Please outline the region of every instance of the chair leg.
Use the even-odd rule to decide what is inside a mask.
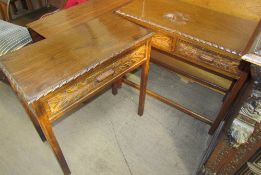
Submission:
[[[6,19],[5,15],[4,10],[0,1],[0,14],[3,20],[6,20],[5,17]]]
[[[18,10],[16,5],[15,2],[15,1],[11,2],[10,3],[11,8],[12,7],[14,14],[17,14]]]
[[[6,3],[0,2],[0,12],[2,17],[4,21],[10,21],[9,10],[8,9],[8,5]]]

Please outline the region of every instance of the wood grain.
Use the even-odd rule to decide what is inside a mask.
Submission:
[[[87,25],[87,22],[92,19],[101,15],[107,12],[113,11],[115,9],[129,2],[131,0],[92,0],[87,3],[85,3],[81,5],[75,6],[69,9],[59,11],[59,12],[42,19],[40,19],[29,24],[28,25],[29,28],[31,28],[38,33],[44,37],[47,38],[51,36],[54,36],[61,33],[61,32],[65,32],[71,29],[80,25]]]
[[[215,11],[175,0],[170,1],[166,0],[133,0],[131,3],[123,7],[119,11],[119,13],[124,16],[131,20],[141,24],[144,26],[169,34],[171,33],[180,35],[181,32],[185,38],[187,35],[188,38],[193,37],[218,45],[228,49],[234,50],[239,53],[240,53],[244,50],[251,35],[254,31],[257,25],[258,20],[248,20]],[[172,14],[174,13],[178,13],[182,16],[185,16],[187,20],[183,23],[180,23],[177,21],[170,20],[164,16],[168,14]]]
[[[87,72],[108,59],[128,50],[136,44],[150,37],[150,32],[112,13],[108,13],[98,18],[91,20],[57,36],[47,39],[41,41],[5,56],[0,58],[0,62],[3,70],[6,70],[7,77],[15,83],[19,92],[24,96],[28,103],[30,103],[58,88],[86,72]]]
[[[247,19],[250,19],[259,20],[261,15],[261,4],[260,0],[213,0],[181,0],[188,3],[206,8],[217,11],[223,13],[236,16]]]
[[[66,85],[58,89],[40,100],[47,105],[46,106],[50,120],[53,120],[53,118],[56,118],[59,112],[62,112],[75,103],[88,95],[88,94],[93,92],[93,91],[112,79],[120,75],[130,68],[139,63],[144,62],[146,58],[145,56],[147,45],[143,45],[131,51],[116,59],[112,59],[104,63],[97,67],[92,71],[84,75],[79,77],[73,81]],[[100,79],[100,76],[109,71],[113,73],[107,76]]]

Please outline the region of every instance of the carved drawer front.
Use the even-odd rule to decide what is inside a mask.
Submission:
[[[129,69],[145,60],[146,58],[146,46],[144,45],[132,51],[126,55],[116,60],[111,63],[105,63],[104,62],[105,66],[101,65],[97,68],[97,67],[90,73],[85,74],[79,77],[63,87],[53,92],[54,95],[50,95],[44,100],[48,110],[49,116],[55,117],[56,115],[65,110],[71,108],[69,107],[91,94],[94,91],[101,87],[105,84],[110,82],[114,78],[124,73]]]
[[[228,72],[234,75],[238,75],[239,74],[239,70],[238,68],[239,64],[239,60],[234,59],[206,49],[202,47],[194,45],[188,42],[180,40],[178,40],[176,44],[175,53],[176,54],[181,56],[191,62],[195,62],[196,64],[205,65],[209,68],[218,69]]]
[[[172,44],[173,46],[173,38],[165,35],[159,34],[155,34],[152,38],[152,46],[159,49],[169,52],[170,52],[174,49],[171,48],[173,48]]]

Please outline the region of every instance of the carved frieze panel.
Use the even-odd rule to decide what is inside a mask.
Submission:
[[[160,34],[155,34],[152,38],[152,46],[156,48],[161,49],[165,51],[170,52],[173,50],[173,39],[172,37]]]
[[[176,44],[175,53],[175,54],[180,55],[190,61],[194,62],[203,63],[212,67],[223,70],[227,72],[229,72],[235,75],[238,75],[239,71],[238,67],[239,65],[239,61],[230,58],[215,52],[208,50],[199,46],[194,45],[188,42],[180,40],[178,40]]]
[[[49,114],[54,115],[58,112],[69,107],[73,104],[79,100],[80,100],[86,96],[91,92],[101,85],[103,83],[110,80],[110,78],[111,78],[120,74],[127,70],[127,69],[143,60],[146,56],[146,46],[142,46],[140,47],[124,57],[119,59],[106,67],[94,72],[93,74],[86,76],[84,75],[78,78],[66,88],[59,89],[58,92],[54,91],[55,95],[51,96],[51,98],[47,100],[47,105],[49,108]]]

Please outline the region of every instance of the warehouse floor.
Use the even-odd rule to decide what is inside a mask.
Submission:
[[[116,96],[111,95],[111,90],[107,91],[69,115],[64,117],[61,121],[56,122],[54,126],[54,131],[56,135],[73,175],[174,175],[190,175],[195,173],[203,153],[206,148],[209,137],[207,133],[209,126],[188,116],[187,115],[152,98],[147,95],[144,117],[137,116],[138,91],[124,84]],[[36,132],[31,122],[24,111],[17,98],[8,85],[0,83],[0,174],[7,175],[54,175],[63,174],[52,152],[47,143],[43,143]],[[152,64],[149,77],[149,88],[154,90],[167,97],[175,99],[191,109],[206,115],[216,116],[223,96],[199,85],[194,83],[186,83],[182,81],[174,73]],[[137,80],[137,77],[132,77],[133,81]]]

